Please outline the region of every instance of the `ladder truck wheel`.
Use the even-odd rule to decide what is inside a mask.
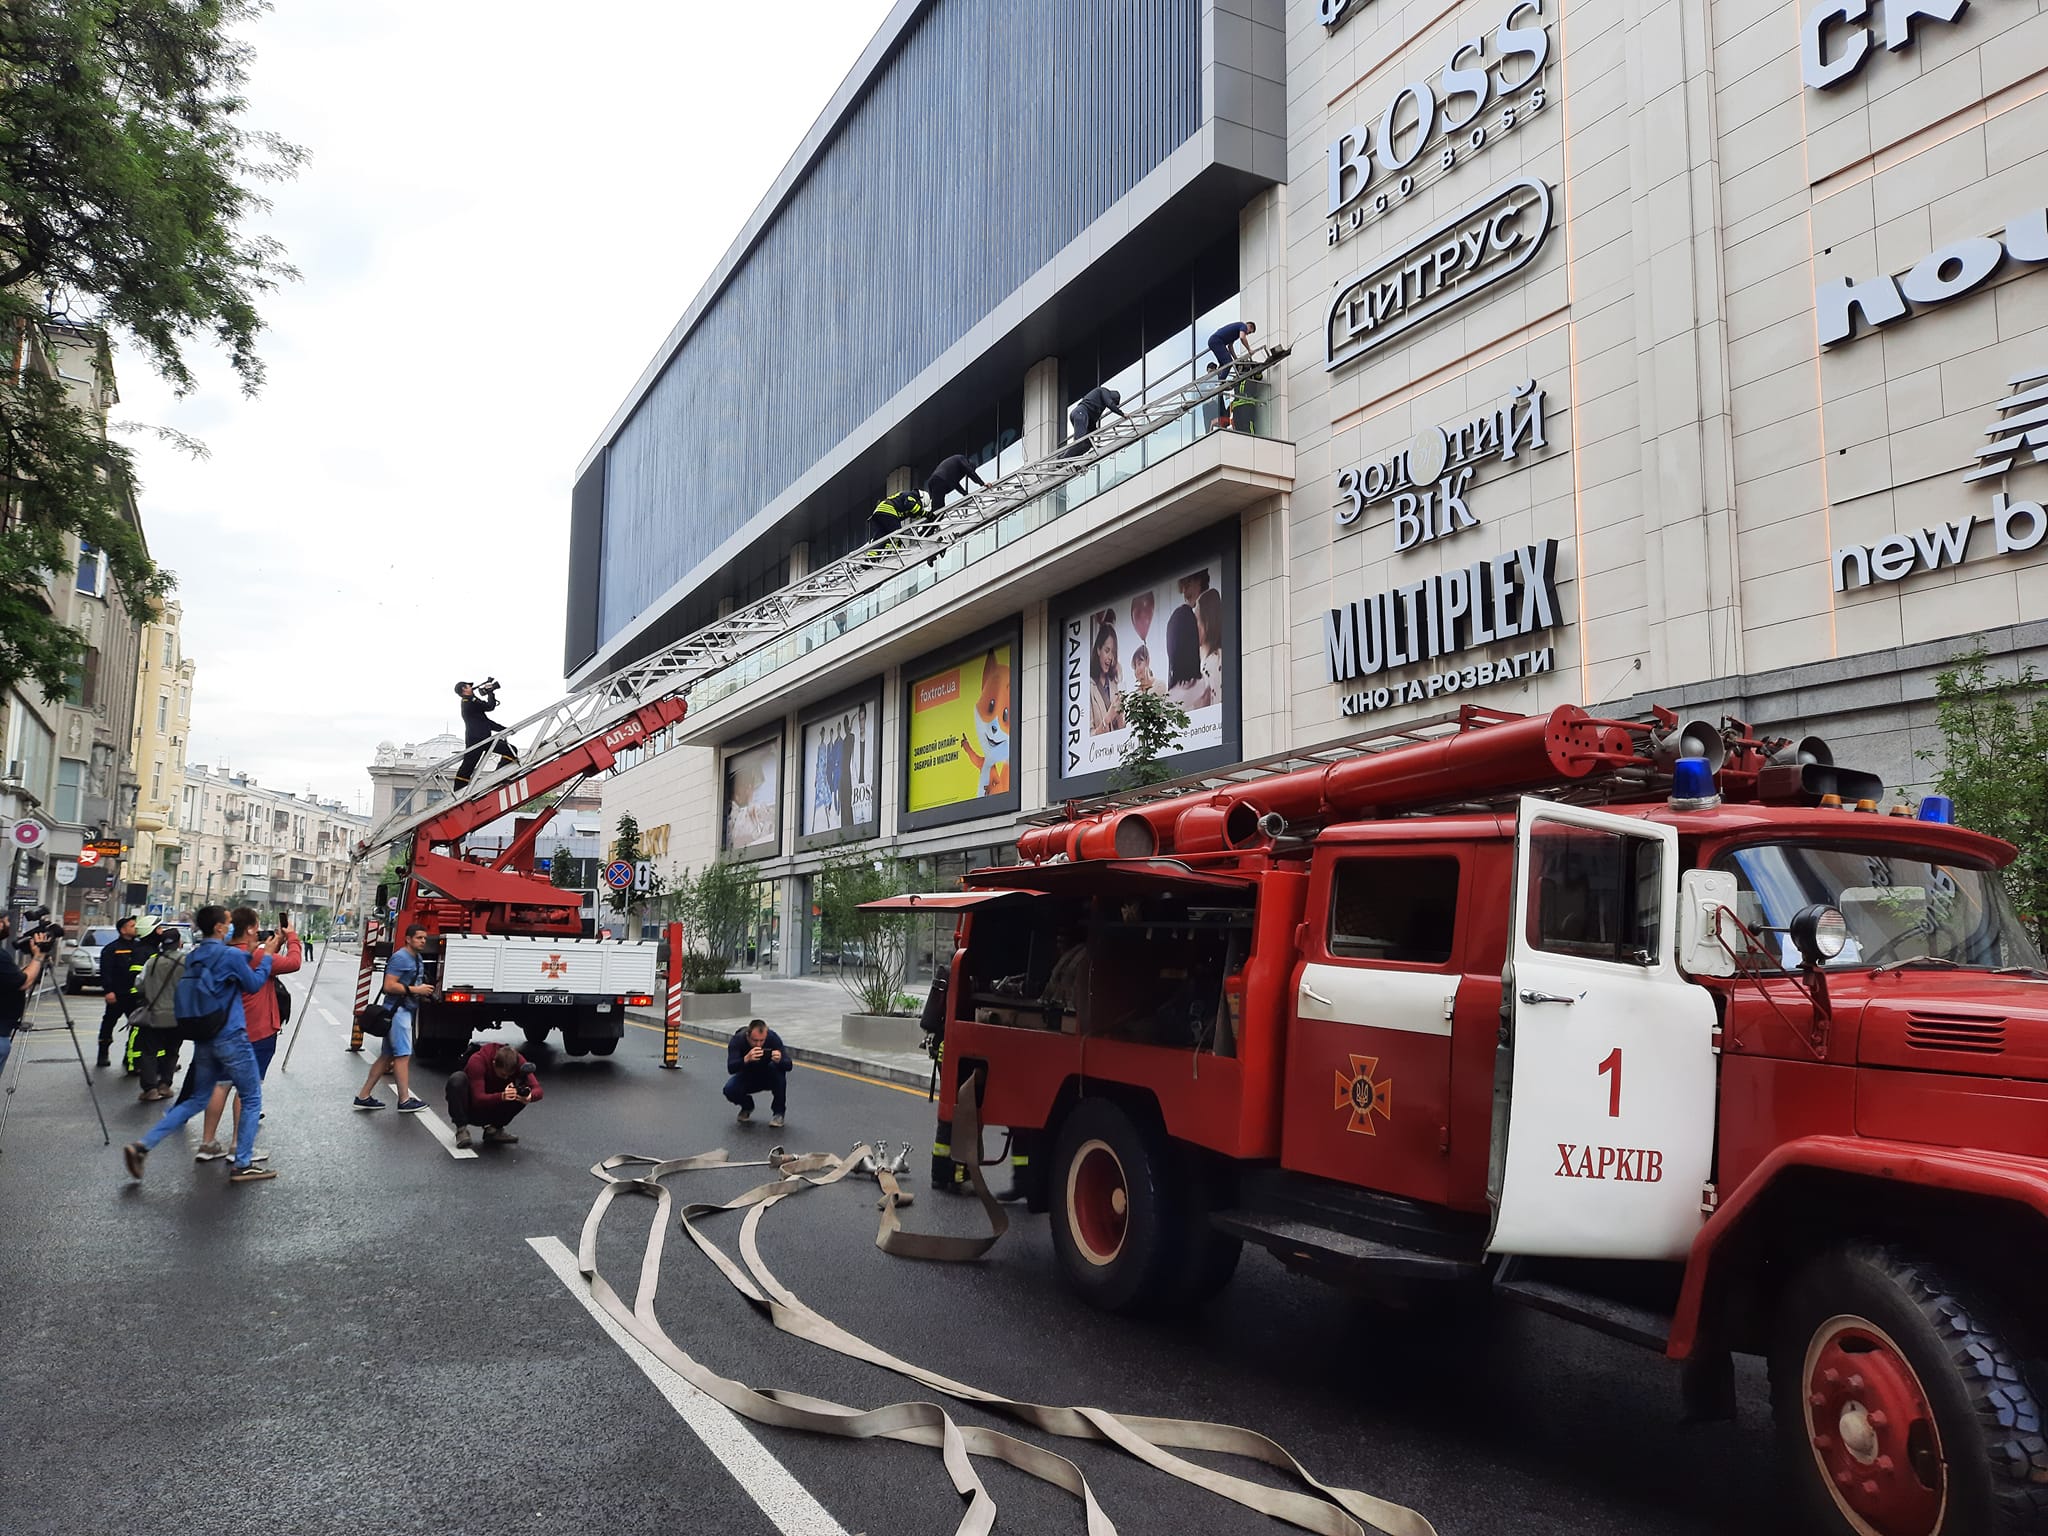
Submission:
[[[550,1032],[550,1025],[524,1021],[521,1026],[526,1045],[536,1047],[545,1043]]]
[[[1067,1117],[1058,1134],[1050,1179],[1051,1227],[1054,1247],[1067,1282],[1093,1305],[1106,1311],[1134,1311],[1164,1298],[1185,1245],[1187,1189],[1165,1139],[1141,1127],[1115,1101],[1085,1098]]]
[[[1769,1373],[1780,1459],[1799,1528],[1839,1536],[2004,1536],[2048,1532],[2048,1442],[2042,1406],[2014,1345],[1940,1267],[1890,1247],[1860,1241],[1823,1253],[1794,1278],[1782,1298]]]

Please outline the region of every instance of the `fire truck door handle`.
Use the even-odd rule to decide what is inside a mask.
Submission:
[[[1519,1000],[1526,1004],[1537,1004],[1546,1003],[1568,1005],[1573,1005],[1585,995],[1582,991],[1577,997],[1546,992],[1533,989],[1524,989],[1519,992]]]
[[[1303,997],[1321,1005],[1327,1007],[1333,1006],[1331,1000],[1319,993],[1305,982],[1301,986],[1300,990]]]

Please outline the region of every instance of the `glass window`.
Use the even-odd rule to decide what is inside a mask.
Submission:
[[[1347,958],[1409,964],[1440,965],[1452,954],[1459,876],[1458,860],[1445,856],[1424,857],[1366,857],[1341,860],[1334,873],[1328,946],[1331,954]]]
[[[98,596],[104,593],[105,582],[104,555],[88,542],[81,538],[76,569],[76,590],[81,593]]]
[[[189,720],[190,714],[190,687],[182,684],[178,691],[178,716],[181,721]]]
[[[82,821],[82,793],[86,778],[87,765],[84,761],[66,758],[59,760],[53,810],[57,821],[76,824]]]
[[[157,709],[156,728],[159,733],[165,732],[168,728],[169,706],[169,692],[161,692],[157,702]]]
[[[1532,831],[1526,940],[1532,947],[1546,952],[1639,965],[1653,965],[1659,952],[1662,844],[1654,840],[1540,820]]]
[[[164,764],[163,759],[159,758],[154,761],[152,777],[151,797],[152,801],[161,801],[162,791]]]
[[[166,631],[163,637],[163,666],[168,669],[174,666],[174,655],[175,637],[173,633]]]

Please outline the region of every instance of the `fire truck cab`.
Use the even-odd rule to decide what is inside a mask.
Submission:
[[[947,996],[940,1143],[947,1152],[959,1094],[975,1092],[980,1123],[1010,1128],[1031,1208],[1048,1212],[1064,1278],[1095,1305],[1129,1312],[1200,1302],[1226,1284],[1247,1241],[1298,1271],[1403,1301],[1468,1294],[1533,1305],[1662,1350],[1678,1362],[1693,1414],[1732,1413],[1732,1352],[1766,1354],[1790,1494],[1815,1528],[1899,1536],[2044,1527],[2048,1506],[2037,1266],[2048,1251],[2048,972],[1997,878],[2016,850],[1994,838],[1874,805],[1875,780],[1827,765],[1822,743],[1758,742],[1742,724],[1599,721],[1571,708],[1526,720],[1470,712],[1452,735],[1297,773],[1080,816],[1021,838],[1022,864],[974,873],[962,892],[896,900],[963,909]]]

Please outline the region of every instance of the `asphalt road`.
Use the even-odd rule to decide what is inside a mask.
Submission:
[[[518,1121],[521,1144],[458,1160],[428,1119],[348,1107],[365,1065],[316,1007],[284,1076],[273,1067],[263,1139],[281,1176],[271,1183],[229,1187],[222,1163],[194,1164],[197,1123],[152,1156],[142,1185],[127,1180],[116,1150],[155,1118],[117,1070],[95,1074],[115,1146],[105,1147],[64,1033],[19,1035],[0,1165],[0,1526],[26,1536],[152,1531],[484,1531],[946,1536],[962,1509],[933,1451],[742,1426],[659,1371],[651,1380],[556,1273],[598,1189],[589,1165],[618,1150],[670,1156],[717,1148],[841,1151],[862,1138],[914,1144],[912,1191],[920,1192],[933,1117],[922,1095],[810,1068],[795,1074],[787,1130],[736,1127],[720,1096],[722,1053],[690,1043],[680,1073],[658,1069],[659,1035],[637,1027],[611,1061],[541,1061],[547,1098]],[[984,1262],[944,1267],[888,1258],[875,1248],[874,1185],[852,1181],[781,1204],[764,1219],[761,1249],[778,1278],[820,1312],[896,1354],[1013,1398],[1233,1422],[1271,1435],[1322,1479],[1414,1506],[1443,1533],[1699,1533],[1762,1528],[1771,1516],[1766,1419],[1759,1373],[1744,1371],[1739,1424],[1681,1427],[1676,1372],[1655,1357],[1549,1318],[1510,1309],[1455,1336],[1292,1277],[1257,1253],[1200,1319],[1137,1325],[1092,1314],[1058,1287],[1043,1218],[1025,1217]],[[747,1382],[865,1407],[931,1396],[908,1381],[774,1331],[687,1240],[670,1237],[657,1308],[672,1338],[711,1368]],[[1264,1532],[1284,1527],[1097,1446],[1061,1441],[1122,1533]],[[1083,1531],[1076,1501],[1002,1466],[979,1464],[1006,1531]],[[607,1226],[600,1262],[623,1291],[637,1273],[649,1202],[625,1201]],[[723,1199],[761,1181],[758,1169],[680,1175],[679,1195]],[[971,1206],[924,1198],[905,1223],[971,1230]],[[339,1020],[351,978],[343,961],[322,977],[319,1000]],[[88,1060],[98,1005],[73,999]],[[438,1077],[423,1073],[422,1092],[443,1113]],[[711,1226],[735,1250],[737,1217]]]

